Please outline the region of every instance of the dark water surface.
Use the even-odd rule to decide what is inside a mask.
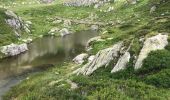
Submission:
[[[39,72],[48,68],[52,66],[53,65],[66,61],[69,61],[78,54],[84,51],[85,46],[87,42],[89,39],[98,35],[97,32],[93,31],[81,31],[83,32],[78,32],[74,34],[68,35],[64,37],[54,37],[50,36],[37,39],[30,44],[29,45],[29,50],[26,52],[22,54],[17,56],[4,59],[0,61],[0,97],[6,92],[13,86],[20,82],[21,80],[25,79],[28,75]]]

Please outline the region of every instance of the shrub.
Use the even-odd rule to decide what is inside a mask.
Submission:
[[[161,71],[160,72],[153,75],[149,75],[145,80],[146,83],[149,84],[153,85],[157,87],[170,88],[170,69],[166,69]]]
[[[170,67],[170,52],[166,50],[157,50],[159,51],[154,51],[150,53],[146,59],[145,59],[143,63],[143,67],[140,69],[139,69],[137,73],[144,74],[154,73],[160,71],[161,69],[165,69]]]

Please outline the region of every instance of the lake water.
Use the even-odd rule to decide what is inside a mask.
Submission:
[[[53,65],[67,61],[71,61],[75,56],[83,52],[84,52],[86,43],[89,39],[98,35],[96,31],[82,31],[63,37],[56,37],[48,36],[34,40],[33,42],[28,45],[29,49],[28,51],[24,53],[14,57],[6,58],[0,61],[0,97],[6,93],[10,88],[11,87],[15,85],[27,77],[31,74],[39,72],[44,70],[48,68],[53,66]]]

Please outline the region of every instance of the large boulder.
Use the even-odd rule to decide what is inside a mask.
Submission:
[[[83,53],[79,55],[74,58],[73,61],[77,64],[82,64],[85,60],[86,58],[87,60],[88,54],[84,53]]]
[[[12,44],[5,46],[1,47],[1,52],[7,56],[14,56],[24,52],[28,50],[27,44],[25,43],[23,44],[18,45],[16,44]]]
[[[119,53],[121,49],[122,45],[123,47],[123,42],[120,42],[114,45],[114,46],[100,51],[96,54],[94,59],[90,62],[85,65],[81,68],[74,72],[78,74],[88,75],[92,74],[94,71],[101,67],[105,67],[103,66],[107,67],[110,63],[112,61],[118,57],[119,57]]]
[[[135,64],[135,69],[141,68],[143,60],[146,58],[151,51],[160,50],[164,49],[167,44],[168,46],[168,35],[166,35],[158,34],[158,35],[151,37],[147,39],[146,40],[144,43],[142,50],[141,50],[137,60]]]

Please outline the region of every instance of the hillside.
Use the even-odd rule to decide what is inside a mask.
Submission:
[[[33,0],[30,4],[28,0],[17,1],[13,1],[17,4],[14,5],[8,1],[1,0],[0,3],[7,7],[5,8],[15,12],[25,21],[31,21],[31,33],[27,33],[23,29],[20,41],[17,39],[12,28],[7,25],[4,19],[7,17],[4,13],[5,9],[0,9],[0,25],[1,23],[0,32],[0,46],[9,44],[13,42],[16,43],[22,43],[21,39],[30,38],[34,39],[37,38],[41,38],[44,36],[54,36],[59,37],[66,33],[72,33],[84,30],[98,30],[99,36],[92,39],[88,43],[86,53],[88,56],[95,57],[89,61],[86,56],[83,62],[76,61],[76,58],[72,61],[63,62],[50,69],[31,76],[12,88],[7,94],[3,96],[4,100],[60,100],[169,100],[170,98],[170,46],[169,42],[170,40],[169,36],[170,30],[170,0],[137,0],[135,3],[130,0],[112,0],[101,3],[92,1],[90,2],[81,2],[81,0],[67,1],[61,0],[50,3],[38,3]]]

